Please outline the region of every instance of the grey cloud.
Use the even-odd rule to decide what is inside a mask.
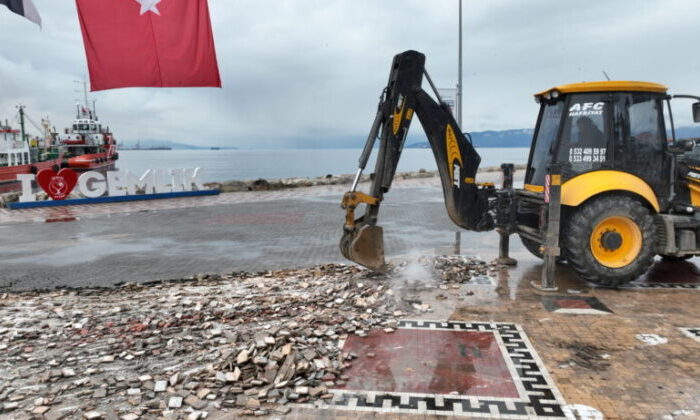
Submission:
[[[322,142],[365,136],[394,53],[415,48],[427,54],[429,72],[442,88],[456,84],[457,0],[303,0],[209,0],[224,89],[124,89],[94,93],[100,115],[114,130],[119,139],[159,138],[208,145],[230,145],[242,147],[282,147],[304,137]],[[614,78],[656,81],[668,84],[674,92],[697,93],[700,60],[687,45],[698,38],[700,12],[692,0],[648,1],[575,1],[515,0],[485,1],[465,0],[464,88],[465,92],[464,129],[475,130],[531,127],[538,110],[532,99],[533,92],[563,83],[603,79],[602,69]],[[15,103],[24,102],[33,116],[50,115],[59,128],[69,124],[77,95],[73,81],[82,78],[87,69],[74,1],[34,0],[44,19],[44,30],[0,9],[0,27],[4,36],[0,49],[0,118],[13,113]]]

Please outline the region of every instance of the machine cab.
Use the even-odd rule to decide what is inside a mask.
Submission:
[[[604,81],[563,85],[534,95],[541,106],[525,177],[525,189],[541,193],[550,164],[555,162],[562,164],[562,183],[590,172],[604,170],[617,171],[632,175],[648,184],[657,200],[664,206],[671,192],[668,177],[671,161],[667,152],[668,146],[664,116],[664,103],[668,98],[665,86],[646,82]]]

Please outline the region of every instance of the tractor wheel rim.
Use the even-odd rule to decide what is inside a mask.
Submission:
[[[632,220],[627,217],[619,216],[613,216],[604,219],[597,223],[592,232],[590,238],[590,246],[593,256],[597,262],[606,267],[611,268],[621,268],[630,264],[637,258],[641,251],[643,239],[641,231],[638,225]],[[615,249],[606,248],[603,238],[605,234],[617,234],[621,239],[621,244]]]

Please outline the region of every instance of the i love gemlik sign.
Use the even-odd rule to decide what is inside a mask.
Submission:
[[[60,205],[89,204],[102,202],[131,201],[142,199],[170,198],[186,196],[218,194],[219,190],[207,190],[200,179],[201,169],[171,169],[167,170],[149,169],[139,176],[129,171],[109,171],[105,173],[90,171],[79,174],[75,171],[67,168],[57,172],[52,169],[44,169],[35,174],[19,174],[16,179],[21,182],[22,191],[18,203],[9,206],[14,208],[38,207],[44,205]],[[37,201],[37,197],[31,186],[34,181],[52,200]],[[68,199],[71,193],[77,191],[84,198]]]

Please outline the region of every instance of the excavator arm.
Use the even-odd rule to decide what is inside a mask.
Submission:
[[[376,116],[360,159],[357,173],[350,191],[344,195],[341,206],[346,212],[343,236],[340,243],[341,253],[347,258],[371,269],[380,270],[385,266],[382,228],[377,225],[379,209],[385,193],[390,189],[413,117],[417,116],[427,136],[436,161],[441,181],[448,215],[455,224],[465,229],[477,231],[494,229],[493,217],[489,211],[491,199],[496,193],[493,184],[476,184],[475,178],[481,158],[460,129],[447,105],[443,103],[424,67],[425,55],[415,51],[406,51],[394,57],[388,83],[381,96]],[[368,194],[357,191],[357,187],[377,140],[379,140],[379,147],[374,174]],[[434,100],[422,87],[423,77],[428,80],[438,99]],[[356,219],[355,211],[361,204],[365,205],[364,214]]]

